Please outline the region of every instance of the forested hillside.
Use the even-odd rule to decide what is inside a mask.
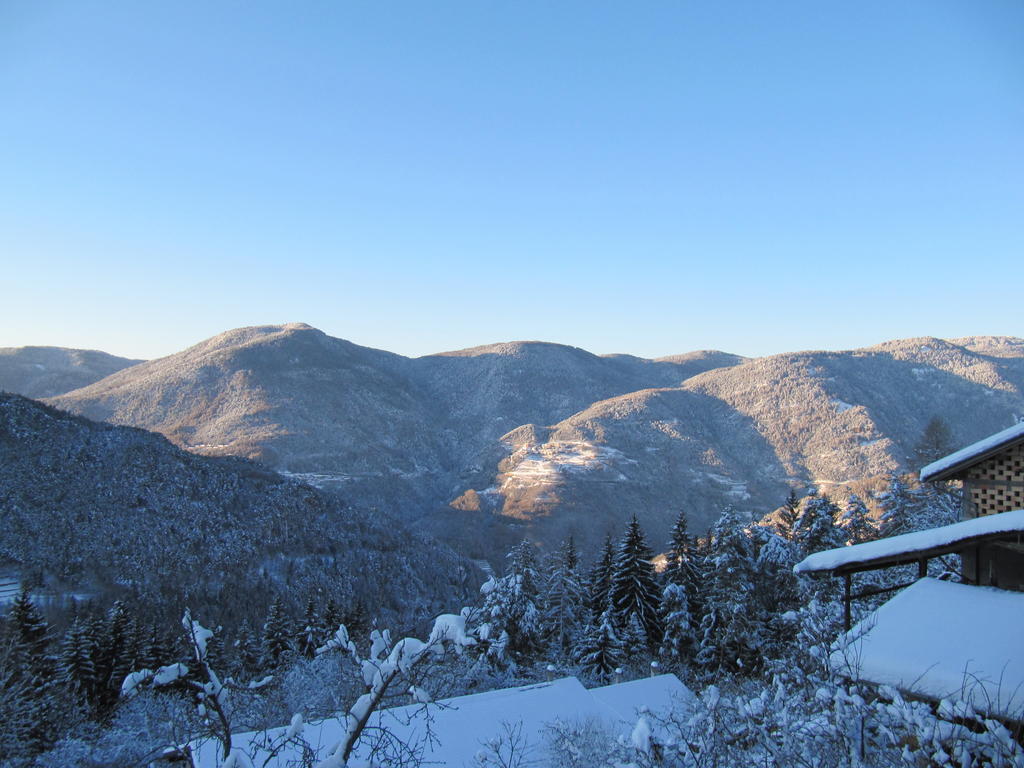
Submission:
[[[386,514],[346,507],[339,499],[241,458],[206,458],[176,448],[163,437],[142,430],[90,422],[13,394],[0,396],[0,563],[27,584],[44,587],[43,594],[75,595],[104,604],[117,597],[137,599],[150,618],[180,611],[186,604],[198,609],[214,606],[220,620],[261,619],[274,596],[282,593],[295,607],[314,593],[347,606],[359,601],[379,614],[409,620],[429,614],[472,587],[471,566],[445,547],[424,536],[413,535]]]

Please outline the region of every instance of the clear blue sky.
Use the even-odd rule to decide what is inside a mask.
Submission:
[[[233,326],[303,321],[359,343],[413,355],[509,339],[543,339],[609,352],[654,356],[712,347],[750,355],[814,348],[845,348],[915,335],[1024,334],[1024,4],[1015,0],[804,2],[327,2],[271,3],[0,0],[0,346],[39,344],[89,347],[141,358],[167,354]]]

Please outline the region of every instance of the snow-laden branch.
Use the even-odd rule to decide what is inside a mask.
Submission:
[[[445,614],[436,618],[427,642],[409,636],[393,643],[389,631],[375,631],[371,635],[371,646],[369,656],[360,660],[343,624],[333,637],[318,653],[334,649],[349,653],[359,662],[363,681],[368,689],[352,706],[346,716],[346,727],[344,736],[316,768],[345,768],[350,757],[371,716],[379,707],[390,687],[399,679],[408,679],[414,670],[426,661],[442,655],[449,646],[460,652],[465,647],[475,645],[477,641],[466,632],[467,609],[460,614]],[[427,702],[431,700],[429,692],[413,684],[407,689],[417,701]]]

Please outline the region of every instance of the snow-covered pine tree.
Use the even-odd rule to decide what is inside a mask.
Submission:
[[[576,653],[580,665],[586,673],[605,680],[626,660],[623,644],[617,634],[610,611],[605,610],[596,625],[589,628],[583,637]]]
[[[661,618],[659,614],[661,592],[658,585],[652,560],[653,555],[646,542],[638,521],[634,514],[616,553],[611,580],[611,603],[617,627],[627,627],[632,614],[636,615],[645,633],[647,642],[653,645],[660,643],[662,636]]]
[[[140,632],[140,648],[137,668],[156,669],[168,663],[170,655],[159,628],[153,625],[144,633]]]
[[[106,684],[112,693],[113,701],[118,697],[123,680],[135,667],[138,645],[138,634],[136,622],[126,604],[120,600],[115,602],[108,614],[107,625],[107,635],[105,647],[106,661],[103,670],[106,676]]]
[[[530,662],[542,646],[540,611],[537,605],[540,599],[537,570],[533,545],[526,540],[509,551],[507,558],[509,562],[508,574],[499,579],[490,579],[480,588],[485,597],[481,611],[482,623],[476,630],[482,642],[481,646],[492,659],[521,663]]]
[[[585,618],[586,610],[584,593],[579,574],[579,557],[571,535],[550,558],[541,602],[542,606],[541,624],[544,640],[557,658],[566,658],[571,652]]]
[[[878,496],[882,511],[879,522],[879,538],[886,538],[914,531],[913,518],[914,494],[897,473],[890,474],[887,490]]]
[[[696,570],[694,562],[694,542],[688,531],[688,521],[685,511],[681,510],[678,515],[673,525],[667,559],[668,561],[665,576],[669,582],[685,586],[689,594],[693,592],[696,583]]]
[[[239,629],[234,643],[236,663],[240,666],[246,675],[252,676],[259,670],[262,654],[261,644],[249,622],[245,620]]]
[[[39,672],[45,661],[49,626],[32,600],[29,590],[23,587],[13,602],[9,611],[8,620],[14,634],[14,638],[20,655],[26,664],[32,667],[35,672]]]
[[[792,539],[794,534],[794,530],[800,509],[800,502],[794,489],[790,489],[787,499],[779,509],[777,515],[777,521],[775,525],[776,531],[780,536],[788,540]]]
[[[855,493],[851,493],[846,502],[842,515],[841,521],[848,544],[854,545],[874,540],[878,537],[878,531],[871,518],[868,510],[862,499]]]
[[[278,595],[270,606],[266,620],[263,627],[263,651],[262,662],[269,668],[277,667],[292,649],[290,623],[286,615],[282,599]]]
[[[324,637],[331,637],[333,634],[344,621],[344,616],[337,602],[334,598],[328,598],[321,619],[320,625],[324,632]]]
[[[93,695],[96,687],[96,672],[93,660],[94,649],[86,626],[76,619],[66,632],[62,645],[60,661],[60,680],[76,695],[87,699]]]
[[[755,554],[752,540],[745,531],[747,521],[733,508],[727,507],[710,532],[710,551],[708,555],[704,588],[704,614],[701,621],[699,647],[695,661],[711,674],[721,670],[754,672],[759,661],[759,652],[763,643],[764,619],[755,596]]]
[[[669,582],[662,591],[661,611],[663,616],[664,633],[662,643],[662,655],[673,661],[684,662],[691,658],[694,638],[693,618],[689,608],[689,600],[685,585]]]
[[[949,483],[926,483],[916,492],[918,513],[914,516],[914,530],[924,530],[951,524],[957,522],[960,516],[962,501],[962,488],[955,487]]]
[[[649,658],[649,651],[650,645],[645,631],[636,613],[629,613],[627,622],[621,630],[621,638],[624,651],[628,659],[635,662]]]
[[[587,592],[588,606],[595,621],[595,627],[599,625],[601,615],[610,607],[612,575],[614,570],[615,550],[611,534],[607,534],[600,554],[589,573],[587,581]]]
[[[755,525],[749,529],[751,540],[757,551],[754,572],[754,594],[757,608],[764,620],[764,633],[765,643],[762,655],[774,657],[779,655],[786,646],[792,642],[792,631],[789,614],[800,607],[802,596],[793,568],[797,560],[798,551],[795,543],[782,537],[769,525]]]
[[[324,638],[319,629],[319,623],[314,599],[310,597],[307,601],[306,609],[301,623],[301,627],[296,636],[296,646],[299,654],[310,659],[315,657],[317,648],[321,646]]]
[[[845,542],[845,533],[835,524],[839,509],[827,496],[812,489],[804,499],[794,529],[794,540],[802,557],[813,553],[844,546]]]

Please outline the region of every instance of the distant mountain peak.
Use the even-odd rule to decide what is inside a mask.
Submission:
[[[457,350],[435,353],[425,357],[475,357],[489,355],[505,357],[520,357],[528,354],[565,353],[576,355],[584,355],[593,357],[592,353],[577,347],[551,342],[532,340],[522,340],[518,341],[501,342]]]

